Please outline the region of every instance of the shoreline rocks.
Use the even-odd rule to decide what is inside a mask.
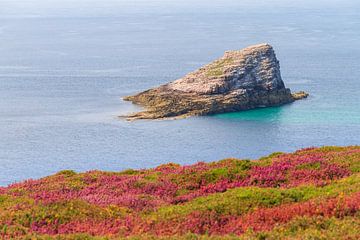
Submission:
[[[292,102],[305,98],[309,95],[305,92],[291,93],[290,89],[286,88],[282,80],[280,70],[280,66],[273,49],[269,44],[259,44],[237,51],[228,51],[219,59],[177,80],[143,92],[132,96],[128,96],[123,99],[126,101],[130,101],[145,107],[145,111],[131,114],[127,116],[127,120],[146,119],[179,118],[191,116],[197,116],[240,111],[263,107],[277,106]]]

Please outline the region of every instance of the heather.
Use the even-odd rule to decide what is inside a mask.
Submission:
[[[207,163],[202,162],[188,166],[182,166],[172,163],[162,165],[152,169],[132,170],[117,172],[90,171],[85,173],[78,173],[68,170],[37,180],[29,180],[0,188],[0,236],[4,239],[117,239],[123,238],[138,239],[231,239],[239,238],[248,239],[277,239],[281,238],[304,239],[358,239],[360,235],[360,147],[328,147],[303,149],[292,153],[275,153],[258,160],[225,159],[217,162]]]

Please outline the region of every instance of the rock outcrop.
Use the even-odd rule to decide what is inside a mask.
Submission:
[[[196,115],[205,115],[246,110],[262,107],[277,106],[288,103],[307,97],[308,93],[302,92],[292,94],[289,88],[286,89],[281,77],[279,62],[272,47],[267,44],[260,44],[245,48],[239,51],[227,51],[223,57],[191,73],[180,79],[140,93],[133,96],[126,97],[123,99],[143,106],[147,109],[142,112],[135,113],[127,116],[129,120],[140,119],[151,119],[184,117]]]

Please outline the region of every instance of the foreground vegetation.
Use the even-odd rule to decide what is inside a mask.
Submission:
[[[189,166],[181,166],[171,163],[147,170],[128,170],[121,172],[110,172],[92,171],[78,174],[72,171],[66,171],[38,180],[30,180],[0,189],[0,239],[201,239],[360,239],[360,147],[328,147],[303,149],[291,154],[276,153],[256,161],[229,159],[211,163],[199,163]]]

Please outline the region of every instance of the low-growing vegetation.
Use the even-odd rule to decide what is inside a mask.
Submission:
[[[159,166],[153,169],[135,170],[130,169],[122,172],[113,172],[91,171],[84,173],[77,173],[67,170],[51,176],[37,180],[29,180],[0,188],[0,239],[201,239],[360,239],[360,147],[328,147],[303,149],[291,154],[278,153],[256,160],[227,159],[211,163],[198,163],[187,167],[171,163]]]

